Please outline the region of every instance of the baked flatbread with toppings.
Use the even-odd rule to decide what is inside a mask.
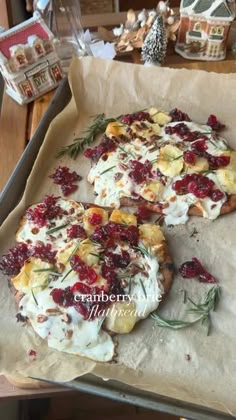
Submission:
[[[168,225],[172,225],[185,223],[190,215],[196,215],[215,220],[220,215],[236,210],[236,151],[230,150],[225,140],[218,135],[218,130],[221,126],[214,116],[210,116],[207,124],[202,125],[191,121],[188,115],[176,109],[168,113],[156,108],[123,116],[118,120],[108,124],[101,144],[85,151],[85,156],[91,159],[91,168],[88,175],[88,182],[94,185],[95,204],[116,208],[129,205],[143,205],[155,212],[165,215],[165,220]]]
[[[20,223],[16,236],[17,245],[8,252],[1,260],[0,267],[10,278],[19,308],[17,319],[28,323],[41,338],[47,340],[48,346],[58,350],[86,357],[96,361],[107,362],[112,360],[116,353],[116,344],[112,335],[130,333],[139,319],[145,319],[152,311],[156,310],[162,298],[168,291],[172,283],[173,269],[166,242],[159,225],[137,224],[136,216],[118,209],[110,210],[90,204],[80,203],[47,195],[43,201],[28,208]]]

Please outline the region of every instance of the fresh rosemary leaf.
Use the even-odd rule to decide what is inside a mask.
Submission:
[[[39,269],[35,269],[32,271],[38,273],[43,272],[52,272],[53,267],[49,268],[45,268]]]
[[[188,327],[197,323],[200,321],[202,325],[206,325],[207,335],[211,334],[210,333],[211,327],[211,319],[210,315],[211,311],[215,311],[220,298],[220,286],[213,286],[208,292],[203,302],[201,303],[196,303],[190,298],[187,299],[193,306],[186,311],[197,316],[197,318],[192,321],[176,320],[165,320],[155,313],[151,314],[151,318],[155,320],[158,326],[163,327],[174,329],[178,329]]]
[[[143,243],[142,245],[140,245],[134,246],[134,248],[141,252],[144,256],[150,257],[151,255],[149,251],[145,246]]]
[[[125,153],[125,154],[129,155],[134,159],[136,159],[136,155],[133,153],[124,149],[122,146],[118,145],[117,145],[119,149]]]
[[[143,282],[141,278],[139,278],[140,283],[144,294],[145,298],[147,298],[147,295],[145,287]]]
[[[100,173],[100,175],[102,175],[115,168],[117,166],[115,165],[113,166],[108,168]]]
[[[98,134],[104,132],[107,126],[111,122],[115,122],[120,116],[116,119],[117,118],[105,118],[105,114],[98,114],[94,119],[93,123],[84,131],[83,136],[78,138],[74,139],[72,143],[62,148],[57,155],[58,158],[64,155],[69,155],[72,159],[76,159],[79,153],[83,151],[85,147],[89,145],[94,142]]]
[[[53,228],[47,231],[46,230],[46,234],[47,234],[49,235],[54,233],[68,226],[68,223],[64,224],[60,226]]]
[[[32,296],[36,305],[38,306],[38,304],[37,300],[33,291],[33,289],[31,289]]]
[[[70,255],[67,261],[67,262],[71,260],[71,259],[77,252],[80,246],[80,243],[78,243],[73,250]]]
[[[72,267],[64,276],[61,280],[61,282],[63,282],[73,270]]]
[[[100,259],[103,257],[99,254],[98,254],[90,252],[89,254],[98,258]]]
[[[175,158],[174,159],[171,155],[164,153],[164,156],[167,157],[170,162],[180,159],[182,156],[183,158],[183,154],[182,154]]]
[[[188,327],[199,321],[197,320],[191,322],[179,320],[166,320],[162,318],[158,315],[154,313],[152,315],[151,313],[151,318],[155,320],[156,321],[158,326],[166,328],[175,329],[180,329]]]

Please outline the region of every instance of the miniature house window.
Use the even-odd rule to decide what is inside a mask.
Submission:
[[[224,31],[224,27],[223,26],[219,26],[217,29],[217,35],[223,35]]]
[[[199,22],[195,23],[194,27],[194,31],[201,32],[202,28],[201,24],[202,23]]]
[[[31,35],[28,39],[28,43],[30,47],[31,47],[34,52],[34,54],[36,57],[40,57],[44,55],[45,53],[45,51],[42,39],[35,35]]]
[[[24,49],[22,46],[14,46],[10,48],[11,57],[12,57],[14,61],[17,68],[20,68],[25,66],[28,64]]]
[[[212,35],[216,35],[217,33],[217,27],[213,26],[212,28],[211,26],[210,33]]]

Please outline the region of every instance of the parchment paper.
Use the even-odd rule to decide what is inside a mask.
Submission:
[[[1,353],[0,372],[4,374],[22,374],[62,381],[67,381],[89,372],[104,378],[113,378],[142,389],[227,412],[236,415],[236,329],[235,325],[236,305],[236,281],[235,277],[236,265],[235,253],[236,235],[236,214],[230,214],[214,221],[193,218],[184,226],[165,229],[174,261],[176,266],[196,255],[218,279],[222,289],[222,296],[218,309],[212,317],[213,328],[208,338],[202,326],[176,331],[158,328],[153,320],[149,319],[140,323],[131,334],[118,337],[119,341],[119,355],[117,364],[98,364],[79,357],[59,352],[48,348],[46,343],[37,336],[30,327],[23,327],[15,322],[16,307],[8,288],[6,277],[1,277],[0,306],[0,349]],[[69,105],[52,122],[30,176],[21,202],[8,218],[1,229],[0,249],[2,253],[14,244],[14,235],[21,216],[28,205],[42,199],[45,194],[52,193],[58,194],[59,190],[48,177],[59,164],[67,165],[84,176],[78,190],[71,198],[78,200],[93,201],[92,188],[85,182],[89,166],[89,161],[80,155],[75,162],[68,158],[56,160],[55,155],[62,146],[71,142],[89,122],[89,116],[103,112],[108,116],[114,116],[156,105],[168,110],[176,106],[187,112],[194,120],[204,123],[210,113],[216,114],[227,126],[224,135],[236,149],[236,123],[235,119],[236,101],[236,74],[227,75],[185,70],[176,70],[164,68],[146,68],[140,65],[127,64],[90,58],[85,58],[81,60],[75,59],[71,66],[70,79],[73,96]],[[183,280],[176,275],[171,292],[160,310],[162,316],[171,319],[180,319],[184,317],[186,306],[183,302],[183,287],[196,302],[207,293],[209,286],[198,283],[194,280]],[[38,355],[35,361],[29,360],[28,353],[29,349],[35,349]],[[200,232],[194,237],[190,237],[194,227]]]

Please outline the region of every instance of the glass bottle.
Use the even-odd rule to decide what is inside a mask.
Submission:
[[[54,34],[56,38],[55,45],[64,71],[68,71],[69,66],[71,59],[74,55],[83,56],[87,54],[83,30],[81,23],[80,0],[34,0],[34,10],[38,10],[40,12],[46,23]]]

